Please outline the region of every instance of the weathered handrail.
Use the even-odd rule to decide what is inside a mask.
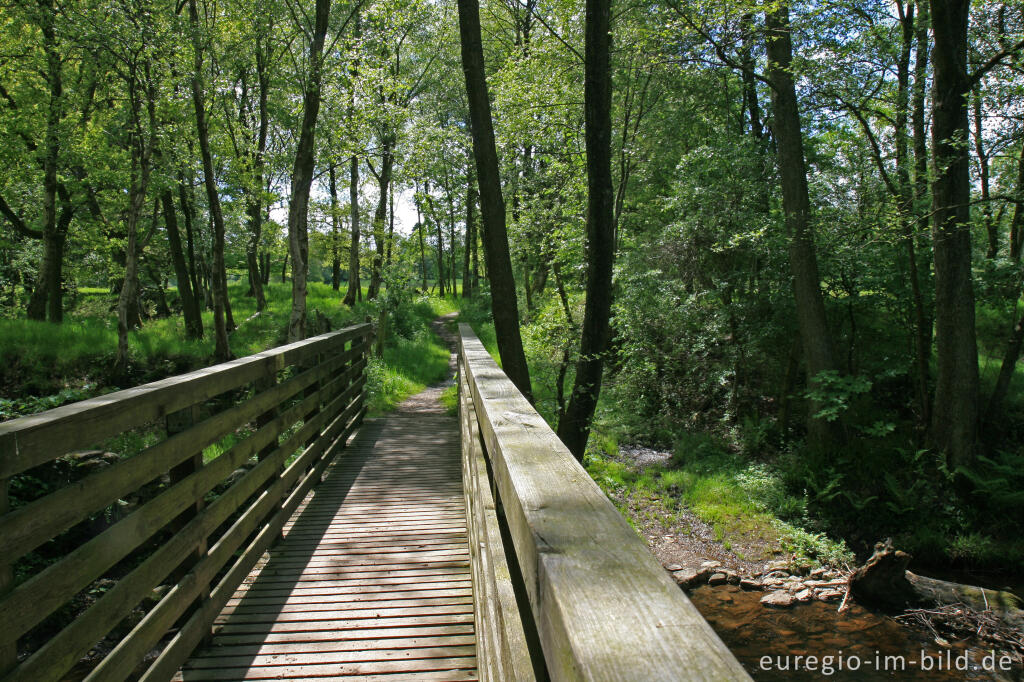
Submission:
[[[581,466],[491,358],[468,324],[460,325],[459,377],[464,466],[477,617],[478,656],[481,679],[526,680],[547,675],[554,680],[750,680],[746,672]]]
[[[210,625],[240,582],[280,533],[281,528],[365,414],[365,358],[373,333],[372,324],[361,324],[237,360],[0,424],[0,674],[11,680],[58,680],[162,585],[166,591],[86,679],[118,680],[130,676],[173,627],[178,629],[141,677],[148,680],[169,679],[196,645],[210,632]],[[167,436],[136,454],[12,510],[6,509],[9,480],[73,452],[94,448],[110,437],[139,428],[164,432]],[[16,560],[99,513],[108,512],[143,487],[150,491],[133,511],[12,588]],[[87,592],[114,569],[118,579],[72,622],[64,624],[21,662],[17,660],[17,641],[71,601]],[[238,440],[204,465],[203,450],[233,433]],[[216,487],[219,495],[205,503]]]

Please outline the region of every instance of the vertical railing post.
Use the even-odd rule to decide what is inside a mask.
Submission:
[[[200,406],[196,404],[166,415],[165,420],[166,433],[168,437],[187,430],[200,421]],[[200,449],[169,471],[169,483],[172,487],[203,467],[203,453]],[[204,536],[196,545],[193,551],[189,552],[170,577],[176,582],[180,581],[206,554],[208,549],[208,539]],[[172,531],[177,533],[205,507],[205,499],[200,495],[171,524]],[[199,596],[189,609],[185,613],[184,618],[191,613],[210,596],[210,584],[203,584]]]
[[[0,676],[4,675],[17,664],[17,637],[6,641],[0,641]],[[8,556],[6,552],[0,552],[0,597],[11,591],[14,586],[13,557]],[[0,477],[0,517],[9,512],[9,479]]]
[[[164,420],[168,438],[190,428],[199,421],[200,407],[196,404],[176,412],[169,413]],[[203,465],[203,454],[200,450],[188,457],[169,471],[170,485],[174,485],[200,469]],[[201,496],[196,500],[179,515],[172,525],[173,530],[177,532],[203,509],[205,502]],[[206,539],[203,539],[196,548],[183,562],[176,575],[178,579],[190,570],[191,566],[206,553],[207,547]]]
[[[305,423],[316,416],[322,408],[323,404],[322,396],[320,394],[321,388],[324,382],[318,379],[305,389],[304,398],[313,396],[317,396],[317,400],[308,413],[303,416],[303,422]],[[322,364],[324,355],[321,353],[316,353],[313,357],[305,361],[302,365],[302,370],[315,370]],[[319,432],[311,435],[305,443],[306,448],[315,443],[320,434]]]
[[[373,325],[373,321],[370,316],[366,316],[365,321],[369,326],[362,337],[360,337],[360,344],[362,349],[358,357],[354,359],[355,362],[364,361],[364,365],[362,369],[364,379],[366,378],[369,362],[369,350],[374,339],[376,330]],[[357,409],[357,419],[356,426],[362,425],[365,413],[365,406],[367,394],[367,387],[365,382],[359,394],[360,405]]]
[[[253,383],[254,396],[255,397],[271,389],[277,384],[277,373],[274,366],[268,366],[265,376],[258,379]],[[255,420],[255,424],[257,429],[264,427],[276,418],[279,412],[276,405],[267,411],[257,416]],[[264,459],[277,448],[278,444],[275,439],[262,448],[257,454],[258,462]]]

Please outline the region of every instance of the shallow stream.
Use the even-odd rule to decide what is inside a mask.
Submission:
[[[1024,669],[1000,657],[1006,652],[990,652],[965,642],[953,642],[947,647],[939,645],[928,633],[902,625],[892,618],[874,613],[852,603],[845,613],[838,614],[838,603],[815,601],[784,609],[767,608],[759,602],[763,592],[748,592],[730,585],[712,587],[704,585],[688,593],[691,600],[755,680],[908,680],[995,680],[1011,682],[1024,682]]]

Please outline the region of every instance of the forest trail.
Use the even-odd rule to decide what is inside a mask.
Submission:
[[[401,402],[396,411],[377,419],[368,419],[349,444],[346,452],[332,463],[324,480],[285,526],[284,538],[237,591],[217,620],[211,645],[195,653],[177,679],[262,679],[360,676],[361,680],[401,672],[404,679],[476,679],[476,642],[457,421],[447,413],[438,396],[451,383],[451,378]],[[433,327],[451,347],[455,337],[443,326],[453,315],[436,319]]]
[[[440,396],[443,391],[452,385],[457,367],[457,347],[458,341],[456,333],[448,328],[447,324],[456,319],[459,313],[453,312],[436,318],[431,323],[431,328],[441,339],[449,350],[448,373],[443,381],[433,384],[423,391],[406,399],[396,407],[396,414],[446,414],[446,409],[440,401]],[[453,428],[457,428],[452,417]]]

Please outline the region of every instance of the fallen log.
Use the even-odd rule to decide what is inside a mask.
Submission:
[[[859,602],[892,610],[901,610],[909,608],[963,604],[978,612],[990,611],[1008,625],[1014,628],[1024,628],[1024,603],[1015,593],[946,581],[915,574],[906,568],[912,556],[894,548],[890,540],[876,544],[874,554],[850,577],[850,591]]]

